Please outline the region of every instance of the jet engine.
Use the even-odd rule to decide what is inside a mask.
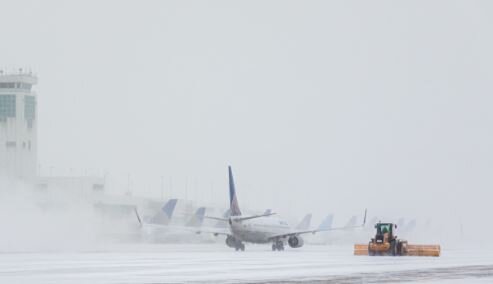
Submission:
[[[293,248],[297,248],[302,247],[304,243],[303,239],[299,236],[292,236],[288,238],[288,242],[289,246]]]
[[[240,242],[241,241],[239,241],[232,236],[228,235],[225,241],[227,246],[232,248],[236,248]]]

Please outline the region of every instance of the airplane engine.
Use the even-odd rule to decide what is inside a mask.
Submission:
[[[299,236],[292,236],[288,238],[288,242],[289,246],[293,248],[297,248],[302,247],[304,243],[303,239]]]
[[[227,236],[226,240],[225,241],[227,246],[232,248],[236,248],[240,242],[238,240],[231,236]]]

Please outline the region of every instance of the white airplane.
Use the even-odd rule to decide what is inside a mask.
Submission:
[[[142,219],[136,207],[134,210],[142,232],[146,238],[150,237],[154,240],[166,240],[172,238],[180,238],[180,236],[189,236],[191,231],[195,231],[197,227],[201,227],[204,219],[206,208],[202,207],[198,208],[193,216],[183,225],[172,225],[170,224],[177,201],[177,199],[170,199],[162,208],[162,209],[151,218]]]
[[[311,224],[312,214],[308,214],[304,216],[304,217],[296,227],[296,230],[307,230],[309,229]]]
[[[284,250],[285,241],[291,248],[298,248],[303,246],[304,242],[301,235],[310,233],[313,234],[320,231],[324,231],[342,229],[349,229],[364,226],[365,221],[359,226],[336,228],[321,228],[313,230],[299,230],[291,228],[286,221],[277,216],[272,216],[276,213],[266,212],[264,214],[249,216],[243,216],[239,207],[231,168],[229,165],[229,184],[230,206],[230,214],[229,218],[206,217],[207,218],[213,219],[229,223],[229,231],[207,231],[215,235],[226,235],[226,245],[237,250],[245,250],[244,242],[260,244],[271,243],[273,251],[279,250],[280,251]],[[202,230],[197,233],[207,232]],[[366,209],[365,216],[364,220],[366,220]]]
[[[134,211],[138,221],[141,227],[152,226],[166,226],[170,224],[178,199],[169,199],[163,206],[160,211],[156,212],[154,216],[141,218],[139,213],[136,207],[134,207]]]

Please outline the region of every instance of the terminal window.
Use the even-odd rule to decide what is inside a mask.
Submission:
[[[0,95],[0,117],[4,118],[7,117],[15,117],[16,115],[16,96],[14,95]]]

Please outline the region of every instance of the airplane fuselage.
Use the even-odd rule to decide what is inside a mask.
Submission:
[[[291,228],[288,223],[274,216],[271,217],[254,219],[241,221],[237,220],[233,217],[230,218],[230,229],[232,234],[236,239],[244,242],[257,243],[268,243],[274,241],[270,238],[273,236],[285,234],[291,232]]]

